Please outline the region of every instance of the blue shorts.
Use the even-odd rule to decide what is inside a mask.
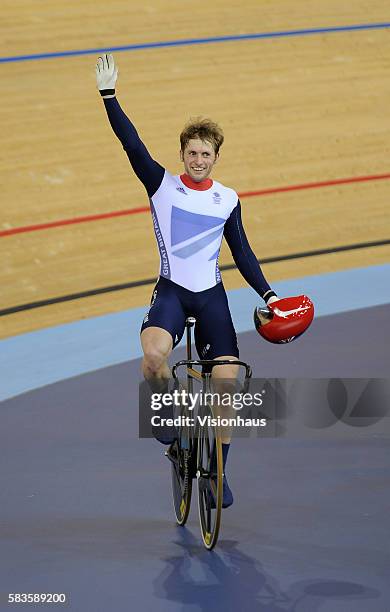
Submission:
[[[192,292],[167,279],[160,277],[153,291],[150,308],[143,321],[141,332],[145,329],[153,326],[163,328],[171,334],[174,347],[179,343],[184,333],[186,318],[191,316],[196,318],[195,333],[195,346],[200,359],[213,359],[223,356],[230,356],[239,357],[237,339],[228,305],[226,293],[221,282],[211,288],[200,292]]]

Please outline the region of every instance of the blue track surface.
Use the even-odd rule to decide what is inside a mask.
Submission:
[[[175,525],[171,500],[170,467],[158,442],[138,438],[138,401],[139,359],[107,368],[39,389],[1,403],[0,449],[1,514],[0,535],[1,611],[11,609],[5,603],[5,593],[65,592],[71,612],[129,612],[209,612],[384,612],[389,609],[390,591],[388,576],[389,439],[389,419],[383,418],[375,430],[341,423],[341,435],[333,424],[320,431],[310,428],[310,435],[293,434],[277,438],[234,438],[226,467],[236,503],[223,512],[221,533],[216,549],[210,553],[201,545],[195,495],[189,521],[185,529]],[[255,331],[243,333],[238,337],[243,357],[252,363],[258,377],[333,377],[333,389],[340,377],[388,376],[389,344],[382,340],[390,322],[389,306],[318,317],[307,335],[284,347],[261,344]],[[302,398],[290,392],[293,420],[318,413],[320,399],[329,412],[329,380],[317,388],[315,396]],[[27,612],[32,606],[17,605],[17,609]],[[183,347],[173,357],[183,357]],[[348,399],[342,392],[344,410]]]
[[[140,357],[142,353],[139,338],[140,325],[147,308],[146,306],[120,313],[97,317],[18,336],[0,341],[0,370],[1,374],[0,400],[61,380]],[[273,286],[280,296],[306,294],[310,296],[315,304],[317,317],[390,303],[390,264],[356,269],[274,283]],[[257,295],[251,288],[229,291],[229,302],[235,326],[238,333],[252,330],[252,310],[260,302]]]

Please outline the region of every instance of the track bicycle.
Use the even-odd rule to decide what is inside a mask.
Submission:
[[[165,453],[171,463],[173,505],[177,523],[184,527],[190,513],[193,479],[197,478],[199,519],[202,537],[205,547],[210,551],[217,542],[221,522],[223,491],[223,466],[221,432],[219,426],[211,424],[216,415],[211,403],[200,404],[196,416],[188,410],[188,406],[184,405],[180,407],[181,424],[177,428],[178,436]],[[252,374],[250,366],[244,362],[233,360],[192,360],[191,340],[192,329],[196,323],[194,316],[186,319],[186,343],[187,359],[177,362],[172,369],[172,374],[176,388],[180,386],[178,371],[183,367],[185,371],[187,392],[192,394],[195,380],[202,382],[203,398],[211,389],[212,368],[217,365],[234,364],[245,368],[245,385],[247,385]]]

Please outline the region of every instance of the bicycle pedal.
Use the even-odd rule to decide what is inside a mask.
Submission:
[[[170,447],[164,453],[164,454],[169,460],[173,462],[177,461],[177,449],[176,444],[175,442],[170,445]]]

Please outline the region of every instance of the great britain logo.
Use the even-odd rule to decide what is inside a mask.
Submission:
[[[213,200],[214,204],[219,205],[221,202],[221,195],[217,192],[213,192]]]
[[[219,217],[195,213],[173,206],[171,217],[171,240],[172,254],[176,257],[183,259],[187,259],[213,243],[215,243],[216,252],[211,256],[209,260],[217,259],[221,238],[223,231],[225,219]]]

